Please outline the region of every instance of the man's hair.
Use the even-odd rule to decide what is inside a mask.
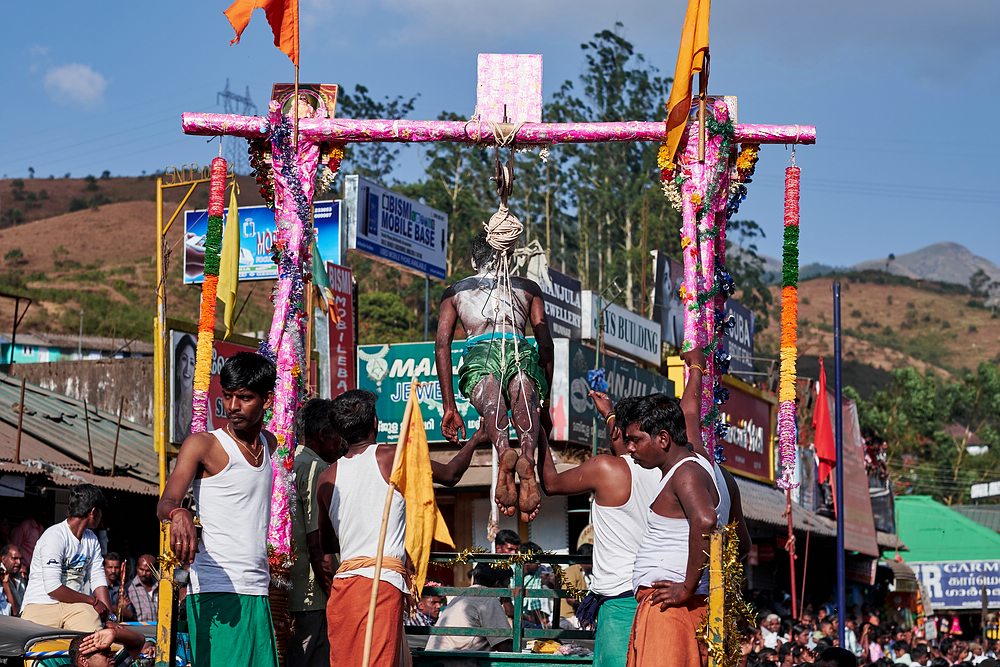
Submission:
[[[894,642],[892,646],[893,650],[901,650],[905,653],[909,653],[910,649],[910,645],[905,641],[902,640]]]
[[[350,390],[333,399],[330,409],[330,419],[334,427],[346,441],[348,445],[353,445],[371,434],[376,416],[376,408],[377,396],[372,392],[365,390]]]
[[[529,542],[521,544],[519,551],[522,553],[534,555],[538,554],[542,554],[544,551],[540,546],[533,542]]]
[[[224,364],[220,373],[220,384],[225,391],[234,391],[241,388],[246,388],[262,397],[266,397],[269,393],[274,391],[276,380],[276,369],[274,363],[257,353],[244,351],[235,354],[228,358]]]
[[[4,545],[0,551],[0,557],[7,557],[14,548],[18,548],[16,544],[12,543],[8,543]]]
[[[515,545],[519,547],[521,544],[521,539],[517,532],[509,529],[502,529],[497,533],[494,541],[496,546],[509,545]]]
[[[593,553],[593,544],[589,543],[583,543],[576,549],[577,555],[584,556],[591,556]]]
[[[816,667],[858,667],[858,662],[854,654],[847,650],[839,647],[829,647],[822,651],[818,656],[815,663]]]
[[[637,423],[640,429],[653,438],[662,431],[666,432],[676,444],[686,446],[690,451],[692,447],[687,438],[685,418],[678,399],[661,393],[654,393],[637,399],[633,403],[624,405],[624,415],[620,414],[618,406],[622,405],[623,401],[619,401],[616,411],[617,421],[624,430],[633,423]]]
[[[479,563],[472,569],[472,576],[474,583],[488,588],[499,587],[505,587],[509,585],[512,575],[510,568],[506,567],[495,567],[490,563]]]
[[[300,407],[296,415],[295,427],[296,439],[297,444],[312,444],[319,438],[322,433],[330,427],[330,410],[332,401],[326,399],[312,398]]]
[[[486,230],[482,230],[476,234],[473,240],[471,248],[471,257],[477,270],[487,269],[495,261],[497,250],[490,246],[487,240]]]
[[[926,656],[929,653],[927,647],[924,645],[918,644],[913,646],[910,652],[911,659],[915,661],[919,658]]]
[[[69,499],[67,507],[67,516],[79,518],[87,516],[93,509],[97,509],[103,512],[107,506],[105,497],[101,489],[91,484],[80,484],[75,486],[70,490]]]
[[[108,552],[104,557],[104,562],[111,561],[121,561],[123,560],[119,553],[115,552]]]

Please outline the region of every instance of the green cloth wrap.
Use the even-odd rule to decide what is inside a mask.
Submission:
[[[268,596],[259,596],[230,593],[200,593],[187,595],[186,600],[192,652],[192,664],[201,667],[221,667],[231,665],[243,667],[278,667],[277,645],[273,629]]]
[[[638,604],[634,596],[625,598],[611,599],[604,602],[599,609],[595,639],[593,667],[625,667],[627,662],[627,655],[633,621]]]
[[[500,381],[504,399],[509,405],[510,399],[508,386],[520,371],[526,374],[534,383],[540,399],[547,399],[549,387],[539,361],[539,356],[536,348],[523,338],[517,341],[517,354],[515,354],[515,341],[511,339],[496,339],[476,343],[466,351],[463,365],[459,371],[459,390],[464,397],[470,398],[473,391],[483,378],[492,375]]]

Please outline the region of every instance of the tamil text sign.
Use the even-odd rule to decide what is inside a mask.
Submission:
[[[725,466],[733,473],[770,483],[774,481],[774,451],[775,399],[734,378],[723,376],[723,383],[729,392],[729,400],[720,406],[722,420],[728,425],[728,432],[721,442],[726,459]]]
[[[980,609],[982,605],[982,596],[985,589],[988,607],[995,608],[1000,605],[1000,560],[977,560],[975,561],[955,561],[908,563],[920,581],[934,609]]]

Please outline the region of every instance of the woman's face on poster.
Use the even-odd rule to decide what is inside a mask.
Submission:
[[[177,369],[177,377],[183,387],[187,388],[193,385],[193,377],[195,366],[195,351],[189,346],[185,346],[181,352]]]

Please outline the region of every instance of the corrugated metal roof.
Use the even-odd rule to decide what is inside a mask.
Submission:
[[[26,383],[20,466],[14,461],[21,381],[0,373],[0,459],[10,466],[31,468],[48,475],[55,484],[70,485],[86,480],[102,487],[147,494],[156,494],[158,489],[158,469],[156,457],[153,451],[151,430],[127,421],[122,421],[116,458],[114,454],[117,416],[88,406],[85,416],[83,402]],[[95,473],[89,474],[88,455],[88,425]],[[115,461],[115,477],[110,476],[113,457]]]
[[[906,560],[913,563],[947,561],[994,560],[1000,555],[1000,535],[927,496],[898,496],[896,500],[897,525],[900,536],[909,546],[912,552],[906,555]]]
[[[996,532],[1000,533],[1000,505],[952,505],[951,509],[976,522]]]

